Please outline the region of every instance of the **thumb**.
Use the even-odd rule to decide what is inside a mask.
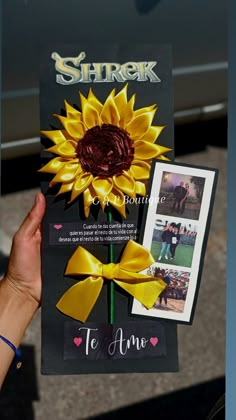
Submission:
[[[33,206],[28,214],[22,223],[18,231],[18,235],[23,236],[26,238],[29,238],[33,236],[37,231],[40,226],[41,223],[46,209],[46,203],[44,195],[41,193],[37,193],[35,198],[35,202]]]

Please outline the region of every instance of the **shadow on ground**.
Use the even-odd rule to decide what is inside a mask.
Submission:
[[[100,420],[130,418],[155,418],[159,420],[170,420],[174,419],[179,420],[207,420],[210,412],[220,398],[224,395],[225,389],[225,377],[221,377],[211,381],[203,383],[156,398],[145,401],[101,415],[93,417],[93,419]],[[213,420],[223,420],[225,417],[223,408],[214,416],[210,418]]]
[[[17,370],[14,361],[12,364],[0,393],[0,420],[34,420],[33,401],[37,401],[39,399],[38,394],[38,390],[36,376],[35,354],[33,346],[26,346],[21,346],[22,354],[22,367]]]

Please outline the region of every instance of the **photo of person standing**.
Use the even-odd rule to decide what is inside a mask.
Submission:
[[[160,254],[158,258],[158,262],[159,261],[161,260],[164,253],[165,253],[165,259],[168,260],[169,258],[169,253],[170,247],[172,243],[173,226],[171,225],[167,225],[166,229],[163,232],[161,236],[162,240],[162,244]]]
[[[190,193],[190,187],[188,183],[185,183],[185,188],[186,192],[184,197],[183,198],[180,203],[181,214],[183,214],[185,210],[185,207],[186,201]]]
[[[168,295],[168,286],[170,285],[171,281],[171,279],[168,273],[163,269],[161,272],[162,278],[166,284],[166,288],[163,290],[159,296],[159,303],[161,307],[162,305],[162,300],[164,300],[165,304],[166,307],[168,303],[167,299]]]
[[[153,230],[151,248],[151,253],[156,262],[162,262],[162,264],[175,265],[185,267],[191,267],[192,263],[193,254],[197,236],[197,226],[192,223],[187,223],[184,221],[157,219]]]
[[[182,181],[181,180],[180,184],[175,187],[173,193],[174,201],[172,209],[172,213],[176,210],[177,213],[182,213],[181,203],[183,203],[183,200],[186,195],[186,189],[184,186],[184,182]]]
[[[171,258],[169,259],[173,260],[175,257],[175,255],[176,249],[180,241],[180,235],[178,226],[177,225],[173,227],[172,231],[172,235],[170,249]]]

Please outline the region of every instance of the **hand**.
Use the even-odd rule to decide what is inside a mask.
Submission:
[[[14,236],[10,256],[8,269],[3,281],[14,291],[21,294],[23,293],[25,296],[35,300],[40,306],[41,298],[41,287],[42,283],[41,278],[41,223],[45,212],[46,206],[45,198],[43,194],[39,193],[36,196],[34,205],[26,217],[18,230]]]

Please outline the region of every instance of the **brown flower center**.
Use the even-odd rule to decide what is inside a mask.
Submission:
[[[94,176],[109,177],[121,174],[123,170],[128,170],[134,157],[134,152],[133,141],[125,130],[116,126],[109,124],[104,124],[101,126],[96,126],[88,130],[87,131],[84,136],[78,143],[76,151],[81,164],[84,171],[89,172]]]

